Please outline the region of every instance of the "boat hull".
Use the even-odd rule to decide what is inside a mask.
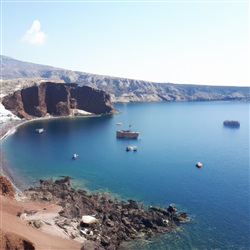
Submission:
[[[131,139],[135,139],[138,138],[139,134],[139,132],[134,132],[123,130],[119,130],[121,131],[116,131],[116,137],[119,138]]]

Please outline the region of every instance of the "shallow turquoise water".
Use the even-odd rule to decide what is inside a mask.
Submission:
[[[61,119],[33,122],[22,126],[17,131],[3,142],[3,151],[14,171],[30,184],[36,184],[39,179],[69,175],[73,178],[74,185],[92,190],[104,189],[125,199],[130,198],[142,201],[146,204],[166,206],[173,202],[179,210],[186,211],[191,217],[190,223],[183,225],[179,231],[161,236],[156,239],[134,241],[129,245],[128,249],[249,249],[249,103],[213,102],[195,102],[191,103],[140,103],[116,104],[116,108],[120,110],[122,114],[79,119]],[[133,129],[140,132],[139,140],[123,140],[115,138],[115,130],[128,127],[130,123]],[[241,125],[240,129],[233,129],[222,127],[225,119],[233,119],[240,120]],[[138,152],[125,152],[126,145],[137,145]],[[44,127],[46,132],[42,134],[35,133],[33,129]],[[203,166],[200,170],[195,167],[196,161],[201,161]],[[79,155],[76,161],[71,159],[74,153]],[[117,126],[116,122],[122,122],[123,126]]]

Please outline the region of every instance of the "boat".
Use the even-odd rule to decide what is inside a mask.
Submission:
[[[72,158],[75,159],[80,155],[74,154]]]
[[[201,162],[197,162],[196,165],[196,167],[201,168],[202,167],[202,163]]]
[[[116,125],[122,125],[122,123],[121,122],[117,122]]]
[[[129,151],[137,151],[137,147],[135,146],[127,146],[126,149],[127,153]]]
[[[44,131],[44,129],[43,128],[39,128],[34,130],[38,133],[43,133]]]
[[[138,138],[139,134],[139,132],[132,132],[130,128],[131,128],[132,125],[129,125],[129,129],[127,130],[120,130],[116,131],[116,137],[119,138],[131,139],[135,139]]]
[[[225,120],[223,123],[223,125],[227,127],[238,128],[240,127],[240,122],[236,120]]]

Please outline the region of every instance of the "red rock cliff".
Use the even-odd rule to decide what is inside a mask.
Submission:
[[[9,179],[4,176],[0,174],[0,195],[8,196],[9,197],[13,198],[15,194],[14,188],[13,188],[12,184]]]
[[[99,90],[86,86],[80,86],[76,84],[66,84],[50,82],[46,82],[39,85],[26,88],[15,92],[5,97],[4,98],[2,104],[13,113],[21,118],[44,117],[47,113],[56,116],[65,116],[70,115],[72,109],[77,109],[84,110],[91,113],[98,114],[112,113],[114,110],[113,104],[111,102],[109,94],[101,90]]]

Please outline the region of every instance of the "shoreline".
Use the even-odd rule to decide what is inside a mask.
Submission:
[[[181,222],[189,221],[186,213],[178,211],[171,203],[167,209],[154,206],[150,206],[145,209],[143,204],[138,203],[136,200],[119,201],[102,192],[88,194],[87,190],[79,189],[75,189],[69,182],[70,177],[67,176],[63,179],[52,181],[52,179],[46,180],[40,180],[40,186],[32,185],[21,188],[25,183],[11,168],[8,164],[7,158],[1,158],[2,163],[1,171],[11,182],[15,190],[15,200],[26,206],[28,204],[47,203],[46,209],[48,213],[48,206],[57,205],[61,206],[56,215],[52,218],[46,213],[36,212],[33,217],[29,214],[33,211],[25,209],[21,216],[25,218],[24,222],[30,221],[28,225],[38,228],[37,222],[41,230],[47,230],[48,235],[56,237],[55,232],[58,229],[58,235],[64,235],[72,241],[77,241],[82,244],[88,243],[95,244],[102,249],[110,249],[109,245],[118,250],[119,245],[129,240],[133,240],[141,235],[148,236],[165,233],[178,227]],[[44,120],[59,119],[96,117],[102,115],[85,115],[87,116],[67,117],[44,117],[10,123],[12,124],[1,138],[1,142],[16,131],[19,127],[26,123]],[[94,216],[99,223],[88,225],[80,219],[84,216]],[[17,229],[14,233],[22,234]],[[1,156],[4,151],[0,148]]]
[[[4,155],[2,147],[2,144],[4,140],[5,139],[9,136],[16,132],[17,128],[30,121],[24,120],[26,121],[19,120],[15,120],[13,121],[9,121],[8,128],[8,130],[6,131],[0,131],[5,133],[2,135],[1,136],[0,140],[1,148],[0,146],[1,166],[1,174],[9,179],[15,191],[15,197],[21,197],[23,196],[23,192],[27,187],[28,186],[26,182],[19,177],[13,170],[9,164],[7,159]],[[22,187],[25,186],[25,188]],[[17,124],[15,123],[18,122]]]
[[[188,222],[191,220],[185,212],[178,212],[176,208],[171,204],[167,207],[150,206],[145,208],[143,203],[131,199],[119,201],[111,197],[106,193],[96,193],[88,194],[84,189],[74,189],[71,184],[70,177],[66,177],[58,179],[54,181],[50,179],[44,180],[40,180],[39,186],[28,189],[25,193],[29,200],[36,202],[42,201],[55,204],[62,206],[60,217],[55,218],[55,225],[59,226],[68,235],[72,238],[79,241],[86,242],[85,240],[90,241],[100,247],[94,249],[119,249],[120,244],[134,239],[138,237],[150,237],[156,235],[163,234],[180,227],[182,223]],[[89,220],[91,216],[91,223]]]
[[[23,191],[24,191],[32,186],[33,185],[30,185],[21,178],[15,172],[12,168],[8,163],[8,159],[4,156],[2,148],[2,144],[4,140],[17,131],[17,129],[25,124],[38,121],[42,121],[58,119],[77,119],[81,118],[98,117],[105,115],[113,115],[113,113],[109,113],[111,114],[89,114],[78,116],[59,116],[61,117],[49,116],[36,118],[28,119],[13,120],[6,122],[5,123],[8,123],[7,130],[1,128],[1,132],[3,132],[3,134],[1,134],[0,141],[0,150],[1,164],[0,168],[1,174],[7,177],[11,182],[15,190],[16,196],[19,197],[23,197]],[[4,126],[4,123],[2,124],[0,124],[0,126]]]
[[[103,115],[98,115],[92,114],[94,115],[90,115],[74,116],[69,116],[53,117],[54,116],[48,117],[44,117],[36,118],[25,120],[16,120],[21,122],[11,127],[5,134],[1,136],[0,141],[1,142],[5,139],[10,135],[15,132],[15,128],[16,129],[24,124],[37,121],[45,120],[62,119],[76,119],[81,118],[98,117]],[[10,121],[11,124],[14,121]]]

